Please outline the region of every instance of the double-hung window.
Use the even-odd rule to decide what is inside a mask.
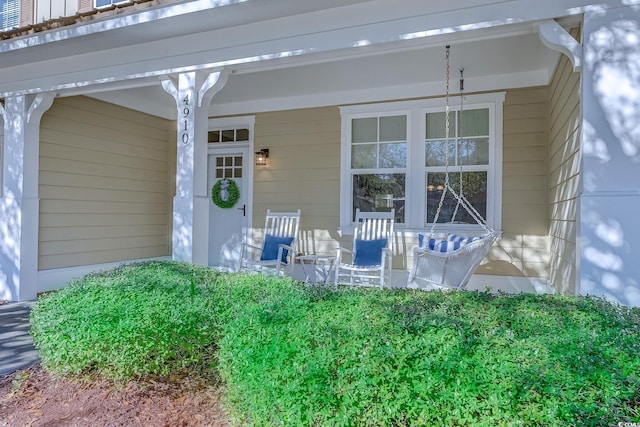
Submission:
[[[389,211],[394,207],[396,211],[396,223],[404,223],[404,212],[407,166],[407,153],[408,131],[410,117],[407,112],[396,111],[382,114],[370,115],[356,115],[350,118],[350,125],[348,150],[349,164],[350,206],[350,218],[355,218],[356,208],[366,212],[375,211]]]
[[[475,219],[449,193],[442,199],[447,172],[451,187],[466,198],[477,212],[495,229],[501,229],[502,136],[502,108],[504,93],[468,95],[460,106],[458,97],[451,97],[448,118],[448,139],[445,98],[341,107],[342,125],[341,202],[341,230],[348,232],[352,228],[356,209],[364,211],[388,211],[395,207],[397,225],[406,230],[423,230],[433,224],[438,209],[438,229],[473,233],[479,228]]]
[[[0,0],[0,31],[4,31],[19,26],[20,16],[20,0]]]

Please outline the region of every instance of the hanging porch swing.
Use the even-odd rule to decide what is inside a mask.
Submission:
[[[469,201],[464,194],[462,164],[459,173],[459,191],[455,190],[451,184],[449,174],[449,145],[450,127],[449,114],[450,46],[446,46],[446,85],[445,108],[445,177],[439,202],[434,217],[432,226],[428,234],[419,236],[419,245],[413,249],[413,261],[408,280],[408,286],[423,288],[427,285],[431,285],[437,288],[446,288],[461,289],[465,288],[469,280],[496,241],[499,240],[500,234],[490,227],[486,220]],[[460,208],[464,209],[467,213],[483,229],[484,235],[473,237],[451,234],[444,236],[436,236],[435,231],[447,193],[457,201],[449,223],[453,224]],[[461,69],[460,88],[460,116],[463,110],[463,69]]]

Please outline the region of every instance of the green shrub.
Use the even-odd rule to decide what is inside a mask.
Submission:
[[[31,316],[31,328],[34,341],[40,352],[43,365],[54,374],[98,373],[108,378],[125,379],[148,374],[167,375],[189,368],[206,369],[214,352],[220,329],[216,322],[214,301],[211,297],[211,288],[218,275],[210,269],[175,263],[152,262],[142,265],[130,265],[90,275],[76,281],[66,288],[42,297],[34,307]]]
[[[232,321],[220,343],[220,369],[227,384],[228,398],[238,421],[255,425],[338,426],[529,425],[606,425],[626,420],[638,420],[637,403],[640,367],[640,324],[636,314],[598,299],[532,295],[500,296],[474,292],[431,293],[387,290],[310,288],[304,293],[287,293],[258,305]]]
[[[124,380],[147,375],[168,376],[188,371],[216,378],[216,351],[224,326],[240,311],[273,294],[279,294],[282,287],[291,288],[290,281],[254,275],[234,274],[221,274],[209,268],[176,262],[149,262],[129,265],[85,276],[59,291],[50,293],[39,299],[32,310],[31,329],[35,344],[40,351],[43,366],[54,374],[65,375],[98,374],[107,378]]]
[[[639,422],[640,382],[640,312],[619,307],[597,298],[525,295],[505,296],[479,292],[430,292],[306,286],[289,280],[255,275],[217,273],[207,268],[172,262],[155,262],[123,267],[83,278],[66,288],[41,298],[32,311],[32,332],[46,369],[59,374],[94,374],[120,379],[149,375],[169,376],[187,371],[225,380],[228,408],[235,423],[259,426],[388,426],[523,425],[527,426],[586,425],[616,425],[620,422]]]

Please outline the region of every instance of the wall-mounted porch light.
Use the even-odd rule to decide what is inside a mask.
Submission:
[[[269,157],[269,149],[265,149],[263,148],[256,152],[255,164],[258,165],[263,166],[267,165],[267,160]]]

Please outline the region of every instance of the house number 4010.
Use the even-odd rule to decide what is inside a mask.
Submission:
[[[186,145],[189,143],[189,125],[191,121],[190,119],[190,115],[192,112],[190,106],[190,102],[189,95],[186,95],[183,100],[184,106],[182,110],[183,120],[183,131],[181,137],[182,143]]]

